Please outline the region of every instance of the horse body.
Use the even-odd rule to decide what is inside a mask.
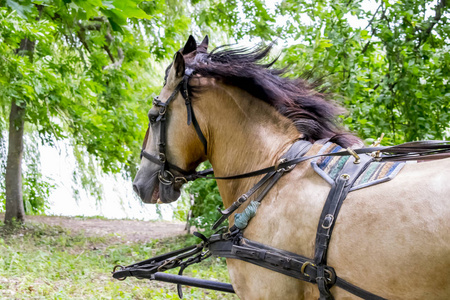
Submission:
[[[388,299],[447,299],[450,294],[450,237],[448,230],[450,223],[450,206],[448,205],[450,190],[447,180],[450,176],[450,159],[425,163],[409,164],[391,181],[349,193],[342,207],[332,237],[328,254],[328,264],[336,269],[337,275],[348,281]],[[290,122],[272,110],[270,114],[264,109],[252,109],[255,100],[250,95],[237,91],[222,93],[226,86],[209,87],[204,103],[213,107],[205,107],[198,101],[199,111],[216,111],[207,122],[211,136],[217,137],[213,145],[211,162],[218,175],[242,172],[274,164],[287,148],[286,141],[291,142],[300,136],[288,126]],[[329,184],[314,172],[308,161],[300,164],[291,172],[283,176],[266,197],[244,233],[246,238],[309,257],[314,257],[314,243],[319,217],[330,188]],[[281,296],[286,299],[314,299],[319,296],[315,286],[245,262],[229,259],[227,263],[234,288],[241,299],[275,299]],[[259,179],[255,178],[233,182],[218,180],[218,185],[226,208]],[[359,299],[336,287],[332,292],[338,299]],[[317,154],[322,145],[314,145],[307,155]],[[241,120],[241,130],[236,130],[235,120]],[[272,118],[277,118],[276,122],[266,122]]]
[[[448,234],[450,210],[448,206],[448,197],[450,190],[444,179],[449,177],[450,160],[412,165],[407,165],[395,179],[386,183],[350,193],[342,206],[330,243],[328,254],[328,264],[334,268],[340,277],[366,290],[371,291],[387,299],[448,299],[450,292],[450,238]],[[298,253],[308,257],[313,257],[315,236],[319,217],[330,186],[306,164],[299,166],[279,182],[273,191],[269,194],[244,233],[247,238],[268,244],[274,247]],[[318,299],[316,286],[287,277],[241,261],[229,261],[229,266],[232,282],[241,299],[274,299],[282,295],[286,299]],[[359,299],[338,288],[333,288],[332,292],[336,299]]]
[[[449,203],[450,187],[447,182],[450,177],[450,159],[424,163],[406,164],[402,171],[391,181],[351,192],[344,201],[331,238],[327,261],[341,278],[366,290],[388,299],[450,299],[450,208]],[[193,104],[201,129],[208,141],[208,148],[205,154],[193,128],[188,126],[185,121],[187,115],[181,95],[170,106],[170,118],[167,129],[167,158],[177,166],[191,170],[201,161],[209,158],[217,176],[236,174],[269,166],[277,163],[283,153],[299,138],[307,138],[311,135],[300,131],[291,119],[280,113],[280,109],[260,100],[252,93],[215,78],[197,74],[190,79],[190,87],[200,89]],[[302,162],[283,176],[265,197],[255,216],[244,231],[244,236],[249,239],[312,258],[318,221],[330,188],[329,184],[312,170],[309,162]],[[319,295],[316,286],[239,260],[228,259],[227,264],[234,289],[241,299],[317,299]],[[158,168],[144,159],[135,180],[135,188],[143,199],[154,203],[156,194],[164,203],[176,200],[177,192],[156,193],[155,173]],[[258,181],[258,177],[230,181],[218,180],[218,185],[225,207],[230,206],[239,196],[247,191]],[[168,71],[167,83],[160,95],[160,99],[167,99],[173,89],[181,80],[185,62],[178,55]],[[343,290],[334,287],[330,290],[336,299],[359,299]],[[157,153],[157,139],[150,137],[145,146],[146,150]],[[306,155],[316,154],[323,145],[316,143]],[[191,58],[190,65],[198,64],[194,50],[188,52]],[[157,134],[158,130],[151,128],[153,135]],[[153,107],[149,114],[156,114]]]

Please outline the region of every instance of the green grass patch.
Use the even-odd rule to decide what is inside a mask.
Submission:
[[[118,281],[112,278],[111,271],[116,264],[126,265],[199,242],[190,236],[182,236],[171,238],[151,241],[147,243],[132,243],[120,244],[110,237],[87,237],[81,234],[74,234],[58,226],[51,226],[39,224],[28,224],[11,228],[6,227],[0,224],[0,299],[178,299],[175,285],[131,278],[124,281]],[[190,267],[185,271],[185,275],[212,280],[216,279],[225,282],[229,282],[228,273],[223,259],[211,258],[202,263]],[[185,299],[238,299],[235,295],[195,288],[183,287]]]

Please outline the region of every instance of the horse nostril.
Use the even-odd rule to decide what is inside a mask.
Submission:
[[[137,193],[140,197],[140,192],[138,186],[135,184],[133,184],[133,189],[135,193]]]

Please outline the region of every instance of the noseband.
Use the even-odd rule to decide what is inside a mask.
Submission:
[[[161,166],[158,176],[160,182],[165,185],[172,185],[175,183],[185,183],[198,177],[189,175],[197,174],[197,172],[189,172],[167,161],[166,148],[166,124],[168,108],[170,104],[177,96],[179,91],[180,92],[185,101],[187,112],[187,125],[193,124],[197,134],[204,147],[204,153],[207,154],[207,141],[201,130],[194,113],[188,91],[188,82],[193,72],[193,69],[186,69],[184,77],[176,87],[166,102],[161,102],[158,96],[154,98],[153,105],[159,109],[159,116],[154,120],[150,120],[149,126],[144,141],[141,152],[141,159],[143,157]],[[144,150],[149,134],[150,125],[160,123],[160,133],[158,147],[159,154],[156,156],[152,155]],[[179,177],[174,177],[173,170],[183,175]]]

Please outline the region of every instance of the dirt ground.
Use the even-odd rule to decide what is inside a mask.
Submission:
[[[150,221],[128,220],[114,220],[64,217],[58,216],[26,216],[26,222],[43,223],[50,225],[57,225],[67,229],[74,233],[83,233],[87,236],[107,236],[116,238],[123,241],[138,242],[144,242],[152,239],[169,237],[184,234],[186,233],[185,224],[180,222]]]

